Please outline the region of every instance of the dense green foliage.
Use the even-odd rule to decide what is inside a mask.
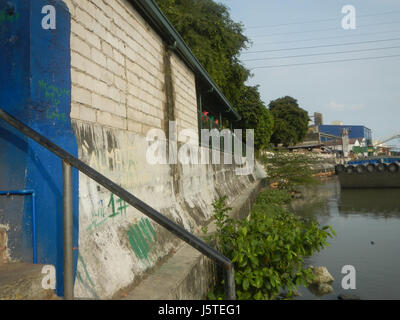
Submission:
[[[283,289],[290,299],[299,284],[308,285],[313,279],[312,270],[303,267],[304,258],[312,256],[316,252],[328,245],[327,238],[335,234],[331,227],[327,226],[321,228],[318,222],[311,220],[307,221],[300,218],[293,213],[288,211],[283,204],[288,203],[291,198],[289,192],[282,190],[273,190],[269,189],[260,192],[251,212],[250,219],[234,220],[229,217],[227,213],[230,209],[225,206],[225,198],[221,198],[215,202],[214,208],[217,233],[212,236],[219,250],[233,261],[235,270],[236,293],[238,299],[275,299]],[[209,295],[210,299],[223,298],[222,285]]]
[[[257,87],[246,87],[242,94],[243,103],[237,105],[236,110],[241,114],[242,118],[239,124],[240,128],[247,129],[254,129],[254,144],[256,149],[259,150],[265,149],[267,147],[271,137],[273,128],[273,118],[271,114],[261,101],[259,93]]]
[[[311,269],[303,267],[304,259],[311,256],[328,245],[327,239],[336,235],[334,230],[329,226],[322,227],[313,217],[303,218],[290,211],[293,191],[300,185],[304,186],[315,182],[310,167],[317,159],[310,155],[276,151],[260,158],[265,166],[270,182],[278,182],[277,189],[265,189],[259,193],[255,202],[252,207],[249,219],[235,220],[228,216],[229,209],[225,205],[226,198],[220,198],[214,204],[214,216],[217,232],[209,237],[220,251],[233,261],[235,270],[236,293],[238,299],[277,299],[283,291],[289,299],[295,294],[297,286],[310,284],[314,277]],[[210,299],[220,299],[224,297],[223,286],[219,285],[209,296]]]
[[[299,107],[296,99],[288,96],[271,101],[269,105],[269,109],[274,118],[274,132],[270,141],[276,145],[281,144],[285,146],[294,145],[304,140],[308,127],[308,123],[309,119],[307,111]]]
[[[241,50],[246,48],[249,41],[243,34],[243,26],[231,20],[228,10],[224,5],[216,3],[212,0],[155,0],[161,9],[191,49],[196,57],[205,68],[229,100],[234,104],[240,100],[240,95],[244,85],[249,76],[249,71],[239,62],[238,57]]]
[[[227,7],[212,0],[155,0],[161,9],[191,49],[196,57],[204,67],[243,119],[240,123],[233,125],[238,129],[255,129],[255,149],[263,149],[268,143],[272,134],[273,122],[268,109],[260,97],[257,86],[253,87],[245,85],[250,76],[250,71],[243,66],[239,59],[240,52],[248,46],[249,40],[243,33],[243,25],[233,21],[230,17]]]
[[[297,191],[296,188],[301,185],[307,185],[314,184],[318,181],[312,176],[311,166],[317,162],[317,160],[314,156],[307,154],[295,153],[280,151],[275,151],[273,155],[265,155],[260,157],[260,160],[263,164],[267,173],[271,183],[277,183],[277,188],[286,190],[290,192]]]

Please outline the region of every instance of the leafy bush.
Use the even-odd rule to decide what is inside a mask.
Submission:
[[[296,187],[300,185],[307,185],[314,184],[318,181],[312,176],[312,171],[311,166],[317,162],[317,159],[309,155],[305,154],[277,151],[272,155],[265,155],[260,158],[266,170],[268,176],[271,182],[276,182],[279,189],[291,191],[295,191]]]
[[[226,198],[221,198],[214,203],[215,220],[217,228],[217,233],[211,236],[220,251],[234,262],[235,271],[236,293],[238,299],[275,299],[282,290],[287,290],[288,297],[292,296],[297,286],[302,284],[306,285],[313,280],[312,270],[303,268],[304,258],[312,256],[316,252],[328,245],[327,238],[336,234],[330,226],[320,227],[317,221],[307,221],[300,218],[283,207],[283,203],[290,201],[290,195],[285,191],[268,189],[260,193],[248,219],[236,220],[231,219],[227,214],[230,209],[225,206]],[[223,298],[222,286],[209,296],[210,299]]]

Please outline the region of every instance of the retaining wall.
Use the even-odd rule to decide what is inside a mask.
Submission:
[[[235,165],[150,165],[146,159],[146,151],[149,145],[146,136],[149,129],[160,129],[167,133],[170,119],[177,122],[178,130],[191,128],[198,133],[196,86],[194,74],[178,56],[167,50],[160,37],[126,0],[105,1],[99,0],[65,0],[71,14],[71,68],[72,90],[71,118],[78,145],[79,158],[194,234],[200,234],[200,228],[211,220],[213,201],[221,195],[227,195],[229,201],[233,201],[258,178],[254,175],[240,176],[235,175]],[[83,298],[109,298],[119,290],[133,283],[161,260],[172,252],[180,243],[177,238],[81,173],[79,179],[79,242],[77,275],[75,283],[75,296]]]

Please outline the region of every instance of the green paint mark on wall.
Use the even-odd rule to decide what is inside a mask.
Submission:
[[[0,24],[2,24],[8,22],[13,22],[19,19],[19,13],[17,12],[14,13],[16,14],[10,14],[3,9],[4,10],[0,10]]]
[[[119,198],[115,199],[113,194],[111,193],[107,208],[103,207],[103,200],[100,201],[100,207],[96,210],[92,211],[92,216],[93,222],[85,230],[88,231],[95,230],[110,218],[114,218],[119,215],[126,216],[129,205],[123,200]]]
[[[142,218],[138,223],[130,227],[128,231],[128,239],[131,246],[134,252],[139,259],[142,260],[144,259],[149,262],[148,256],[151,246],[155,239],[155,231],[150,222],[147,218]]]
[[[125,201],[121,199],[117,199],[116,203],[117,202],[119,206],[116,210],[115,205],[114,195],[112,193],[108,205],[109,208],[111,205],[112,210],[112,214],[108,217],[114,217],[120,214],[126,215],[126,210],[128,206],[126,202]]]
[[[44,100],[50,104],[46,110],[46,118],[51,120],[55,120],[66,121],[67,119],[66,114],[58,112],[58,106],[60,105],[62,97],[69,95],[70,91],[66,89],[59,88],[42,80],[38,80],[38,86]]]
[[[84,272],[87,281],[85,280],[79,271],[78,269],[77,272],[77,277],[78,279],[87,290],[92,294],[95,299],[99,299],[99,298],[94,288],[95,287],[94,283],[89,274],[87,268],[86,264],[82,256],[78,252],[78,259],[80,262]]]

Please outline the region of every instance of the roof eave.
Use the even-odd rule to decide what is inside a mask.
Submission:
[[[146,20],[174,50],[186,64],[190,66],[197,76],[210,85],[210,89],[214,91],[223,104],[227,107],[237,120],[241,120],[240,116],[224,95],[208,73],[200,63],[180,35],[172,25],[153,0],[128,0],[142,15]]]

